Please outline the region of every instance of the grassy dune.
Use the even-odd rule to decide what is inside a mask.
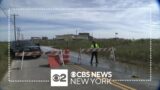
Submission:
[[[8,47],[6,42],[0,42],[0,80],[1,80],[7,70],[8,64]]]

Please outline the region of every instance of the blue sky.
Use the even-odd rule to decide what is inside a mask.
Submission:
[[[17,27],[20,27],[22,33],[23,33],[25,40],[33,36],[47,36],[52,39],[55,35],[70,34],[76,34],[76,30],[79,32],[88,32],[92,35],[97,38],[111,38],[115,37],[114,33],[118,31],[118,37],[123,38],[135,39],[144,38],[150,38],[150,32],[152,32],[152,38],[160,38],[160,11],[156,0],[66,0],[22,0],[1,0],[0,7],[4,9],[4,12],[0,10],[0,41],[7,40],[8,36],[8,19],[3,12],[7,13],[8,8],[11,8],[11,14],[18,14],[16,21],[17,23]],[[11,23],[11,41],[13,38],[13,26]],[[16,10],[12,8],[17,8]]]

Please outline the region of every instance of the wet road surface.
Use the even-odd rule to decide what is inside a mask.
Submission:
[[[130,90],[134,89],[141,90],[156,90],[156,89],[158,86],[158,75],[157,73],[157,77],[155,77],[153,81],[134,81],[130,82],[126,81],[122,82],[118,82],[117,80],[141,80],[141,79],[145,80],[149,80],[149,73],[145,70],[138,68],[134,66],[130,66],[125,64],[121,64],[121,63],[109,60],[106,60],[102,58],[99,59],[99,63],[98,67],[92,66],[91,67],[89,63],[90,59],[90,56],[85,54],[82,55],[82,58],[81,65],[77,64],[78,63],[77,61],[78,53],[74,52],[71,52],[71,63],[67,65],[61,67],[59,68],[64,68],[69,70],[69,72],[74,71],[112,71],[113,76],[113,80],[115,80],[115,82],[111,85],[94,85],[90,84],[86,85],[70,85],[67,87],[51,87],[50,84],[50,68],[48,67],[48,63],[47,56],[45,55],[43,55],[39,58],[34,59],[30,59],[24,60],[23,67],[22,71],[21,69],[20,71],[21,61],[22,60],[15,59],[17,60],[13,60],[10,71],[10,76],[8,79],[8,74],[6,74],[2,82],[1,83],[1,88],[4,90],[84,90],[82,89],[87,90],[85,89],[92,90]],[[48,52],[46,51],[54,50],[50,47],[46,47],[45,46],[41,47],[43,52]],[[132,75],[136,75],[139,77],[137,78],[132,78]],[[8,80],[9,79],[12,81],[8,82]]]

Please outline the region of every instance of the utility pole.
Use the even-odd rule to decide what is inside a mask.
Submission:
[[[115,34],[115,39],[119,38],[118,37],[117,35],[118,35],[117,31]]]
[[[78,34],[77,35],[78,30],[77,32],[78,29],[75,25],[76,33],[76,37]]]
[[[14,26],[14,32],[15,42],[17,39],[17,35],[16,32],[17,34],[16,29],[16,16],[19,16],[14,14],[13,14]]]
[[[76,34],[77,36],[78,34],[77,31],[78,32],[76,28]]]
[[[19,26],[17,29],[17,40],[20,40],[20,35],[21,35]]]
[[[21,34],[21,40],[24,40],[24,36],[25,35]]]

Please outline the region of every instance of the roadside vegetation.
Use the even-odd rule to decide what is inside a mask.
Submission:
[[[124,63],[128,63],[143,66],[149,66],[150,56],[150,40],[148,39],[133,40],[121,39],[99,39],[95,41],[100,45],[101,48],[105,47],[107,48],[112,46],[116,48],[116,60]],[[50,40],[46,41],[42,40],[40,41],[39,41],[41,45],[45,45],[52,46],[56,48],[63,48],[61,49],[67,48],[67,47],[73,51],[77,51],[78,53],[79,48],[90,48],[91,41],[85,40],[71,40],[67,42],[68,41],[60,40]],[[152,40],[152,58],[153,68],[160,68],[160,39],[154,39],[156,40]],[[107,58],[109,57],[109,53],[105,52],[100,52],[100,56]]]
[[[2,79],[4,75],[7,70],[8,64],[8,47],[7,42],[0,42],[0,82],[1,80]]]
[[[100,45],[101,48],[107,48],[112,47],[112,46],[116,48],[116,53],[115,51],[116,56],[116,60],[120,62],[132,64],[141,66],[148,67],[149,66],[150,58],[150,40],[148,39],[133,40],[119,39],[99,39],[95,41]],[[86,40],[71,40],[67,41],[63,40],[39,40],[41,41],[37,41],[41,44],[39,45],[51,46],[57,48],[59,48],[64,49],[68,47],[69,49],[73,51],[78,52],[80,48],[90,48],[91,42],[92,41]],[[2,79],[4,75],[7,70],[8,64],[8,46],[7,42],[0,42],[0,80]],[[155,39],[153,40],[152,41],[152,64],[154,69],[159,69],[160,67],[160,39]],[[102,57],[107,58],[109,57],[109,53],[105,52],[99,52],[99,55]],[[36,41],[35,43],[37,43]]]

